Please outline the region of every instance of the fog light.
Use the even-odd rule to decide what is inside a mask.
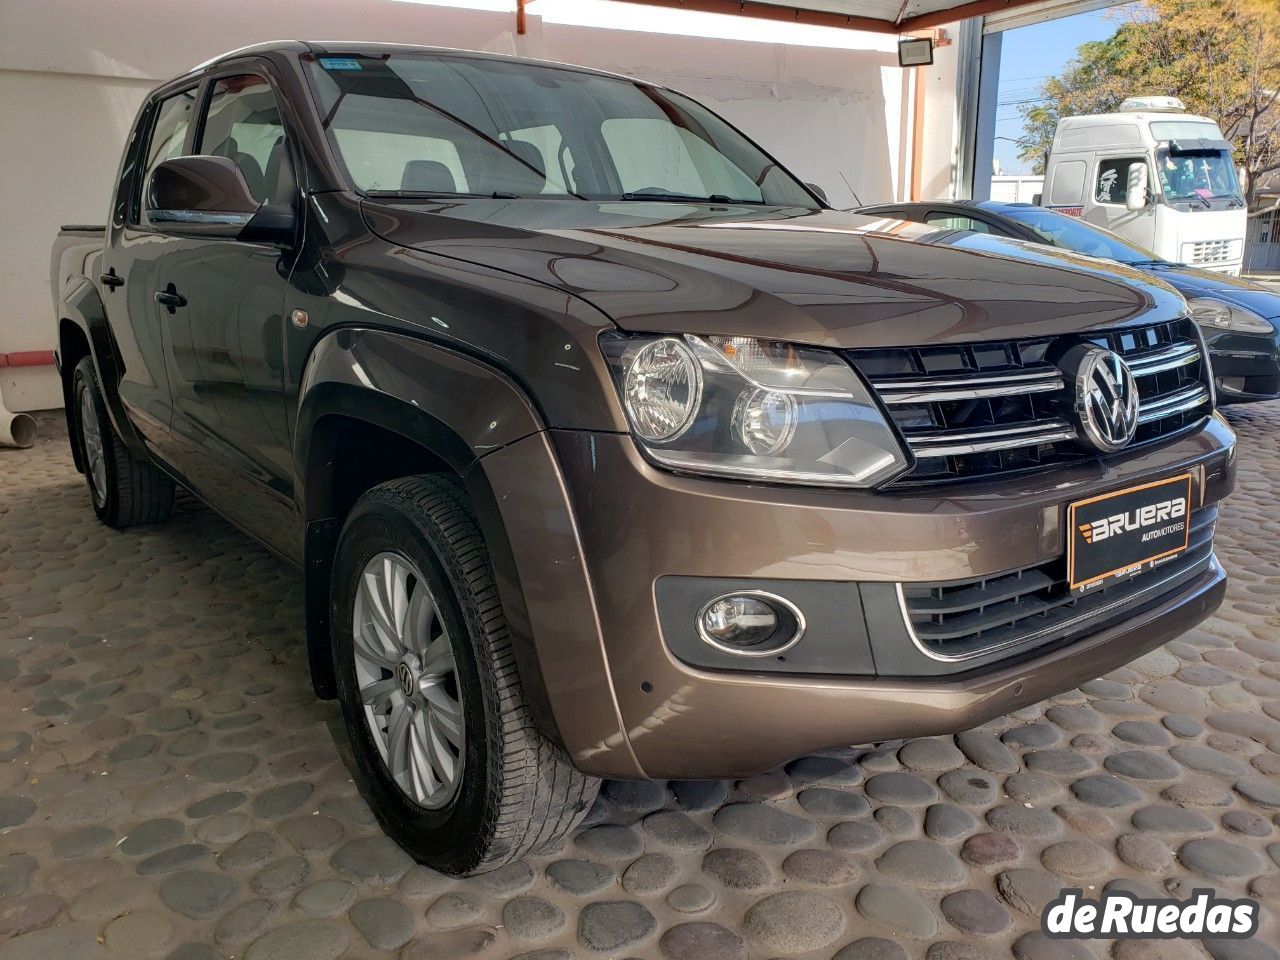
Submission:
[[[771,594],[754,591],[718,597],[704,606],[698,616],[698,631],[704,641],[723,652],[744,656],[765,656],[777,654],[793,646],[803,636],[804,620],[798,609],[784,599]]]

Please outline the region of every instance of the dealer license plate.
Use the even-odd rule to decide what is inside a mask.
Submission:
[[[1097,496],[1070,504],[1067,511],[1068,531],[1068,581],[1072,592],[1081,593],[1099,589],[1108,584],[1149,570],[1185,551],[1188,544],[1191,489],[1191,474],[1182,475]]]

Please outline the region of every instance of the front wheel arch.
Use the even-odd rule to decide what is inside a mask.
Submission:
[[[493,570],[466,491],[457,477],[409,476],[376,486],[361,497],[344,525],[332,574],[331,650],[346,723],[353,740],[356,780],[385,830],[422,862],[452,875],[468,875],[501,867],[566,835],[587,812],[599,781],[576,770],[563,748],[546,737],[534,719],[514,652]],[[385,557],[402,557],[431,591],[447,629],[443,638],[456,654],[456,696],[465,720],[463,775],[441,807],[423,807],[395,775],[396,767],[388,762],[395,741],[389,729],[380,741],[381,717],[368,714],[408,662],[411,681],[401,688],[407,695],[428,672],[419,657],[431,658],[431,647],[415,641],[431,634],[416,630],[407,582],[402,603],[394,602],[395,590],[375,590],[383,616],[365,620],[359,604],[369,567]],[[373,675],[361,678],[355,649],[379,651]],[[415,711],[401,711],[411,721],[400,728],[408,737]],[[381,642],[391,634],[401,638],[398,645]],[[390,615],[393,610],[407,611],[403,619]],[[377,622],[392,626],[370,633]]]
[[[412,405],[383,394],[332,389],[323,392],[329,400],[322,407],[314,395],[311,410],[317,414],[306,434],[310,437],[305,458],[303,500],[307,514],[304,544],[307,648],[313,688],[318,698],[333,699],[337,692],[330,651],[329,588],[333,559],[342,525],[359,496],[381,483],[407,476],[436,474],[456,478],[465,490],[485,542],[494,570],[526,697],[538,728],[554,743],[563,745],[534,648],[527,608],[510,541],[494,493],[485,474],[465,443],[444,424]],[[371,443],[382,451],[378,457],[359,456]],[[353,441],[366,446],[353,449]]]

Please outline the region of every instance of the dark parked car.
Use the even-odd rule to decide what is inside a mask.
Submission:
[[[360,787],[385,829],[421,861],[456,875],[491,869],[561,838],[589,809],[599,778],[717,778],[750,775],[817,748],[961,730],[1099,676],[1182,633],[1221,603],[1226,578],[1212,551],[1218,504],[1234,485],[1233,433],[1213,411],[1201,341],[1173,290],[1071,254],[1025,259],[913,241],[914,223],[877,233],[868,218],[833,211],[754,144],[693,100],[661,87],[575,67],[393,45],[286,42],[237,51],[162,86],[147,98],[126,147],[104,233],[64,230],[52,256],[68,426],[97,516],[115,528],[165,519],[178,482],[305,572],[306,642],[316,693],[341,699]]]
[[[1280,396],[1280,295],[1260,284],[1217,272],[1160,260],[1150,252],[1102,228],[1032,204],[989,201],[926,201],[868,206],[858,211],[872,216],[889,216],[927,223],[940,229],[969,230],[1059,247],[1090,256],[1116,261],[1155,275],[1185,296],[1210,350],[1219,404],[1275,399]]]

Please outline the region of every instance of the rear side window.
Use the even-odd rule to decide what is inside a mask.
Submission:
[[[193,117],[196,91],[194,87],[159,101],[155,110],[151,131],[144,154],[142,175],[138,182],[140,188],[133,197],[130,220],[136,223],[141,222],[142,198],[147,195],[152,171],[163,161],[182,155],[187,134]]]
[[[1051,183],[1049,189],[1048,204],[1052,206],[1074,206],[1082,204],[1084,200],[1084,189],[1086,170],[1086,163],[1082,160],[1072,160],[1059,163],[1053,167]]]
[[[982,233],[991,233],[990,227],[986,223],[967,216],[947,214],[940,212],[931,212],[925,216],[924,222],[943,229],[966,230]]]
[[[201,134],[199,154],[230,158],[239,167],[253,196],[261,202],[289,202],[292,192],[292,179],[283,125],[275,96],[268,81],[259,75],[237,75],[219,78],[213,85]]]

